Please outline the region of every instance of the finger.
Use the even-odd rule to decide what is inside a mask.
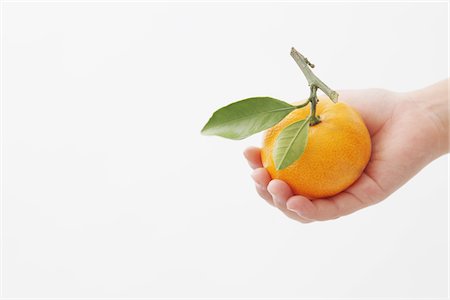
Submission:
[[[301,223],[305,224],[310,223],[315,221],[313,220],[307,219],[303,217],[302,217],[295,213],[286,209],[287,210],[283,211],[284,214],[291,219],[292,219]]]
[[[270,174],[268,173],[266,169],[262,168],[257,168],[252,172],[251,176],[253,179],[255,183],[256,187],[256,189],[259,195],[270,204],[273,205],[272,198],[270,194],[267,190],[268,185],[271,180]]]
[[[265,188],[266,190],[268,185],[271,180],[271,177],[267,170],[264,168],[257,168],[252,172],[251,176],[256,184]]]
[[[312,220],[319,220],[319,214],[317,211],[317,209],[311,201],[307,198],[303,196],[297,195],[295,196],[290,198],[286,204],[287,209],[291,211],[302,217],[311,219]]]
[[[338,195],[327,199],[323,199],[309,200],[308,198],[301,196],[295,196],[289,199],[287,204],[287,208],[292,211],[305,218],[315,220],[322,221],[334,219],[347,215],[364,207],[364,204],[355,196],[347,192],[343,192]]]
[[[245,150],[244,151],[244,156],[247,160],[251,168],[254,169],[263,167],[262,161],[261,160],[261,156],[260,149],[256,147],[250,147]]]
[[[286,202],[289,198],[293,196],[293,193],[291,189],[288,184],[281,180],[275,179],[269,182],[267,189],[272,196],[274,204],[274,205],[280,209],[282,209],[286,208]]]
[[[366,170],[354,184],[347,189],[347,192],[355,196],[366,206],[372,205],[377,203],[386,198],[387,194],[382,188],[379,181],[377,181],[367,174],[367,170],[371,169],[370,163]]]
[[[286,215],[290,218],[298,221],[304,223],[309,223],[313,221],[311,220],[307,219],[287,209],[286,204],[289,198],[293,196],[293,193],[291,189],[288,184],[281,180],[273,179],[268,185],[267,189],[271,195],[273,200],[273,204],[278,208]]]
[[[274,206],[273,200],[271,194],[264,188],[256,184],[255,183],[256,190],[259,196],[265,200],[266,202],[272,206]]]

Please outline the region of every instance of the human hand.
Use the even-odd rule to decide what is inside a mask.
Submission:
[[[307,223],[318,220],[323,221],[337,218],[382,201],[405,183],[431,161],[448,152],[448,81],[444,81],[421,91],[406,93],[398,93],[377,89],[340,91],[339,99],[356,109],[362,117],[370,133],[372,142],[372,153],[371,158],[361,177],[352,185],[344,191],[332,197],[325,199],[309,199],[300,195],[294,195],[290,188],[285,182],[276,179],[272,180],[268,172],[263,168],[259,148],[252,147],[245,150],[244,154],[253,170],[252,178],[255,182],[257,191],[262,198],[279,209],[289,217],[303,223]]]

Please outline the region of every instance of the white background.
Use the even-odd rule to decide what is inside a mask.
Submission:
[[[402,91],[420,88],[448,77],[448,8],[446,3],[399,4],[217,3],[22,3],[4,2],[2,14],[2,139],[3,153],[2,176],[2,297],[332,297],[447,297],[448,272],[448,189],[447,156],[441,157],[381,204],[334,221],[304,225],[293,222],[259,198],[254,191],[249,169],[240,152],[247,146],[260,144],[261,135],[239,142],[200,135],[200,130],[214,110],[230,102],[251,96],[268,95],[287,101],[301,100],[308,92],[305,80],[289,55],[290,47],[295,46],[316,64],[318,75],[334,89],[378,87]]]

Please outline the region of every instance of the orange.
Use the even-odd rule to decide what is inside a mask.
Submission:
[[[325,98],[321,98],[316,108],[316,113],[320,118],[321,122],[308,128],[308,139],[304,153],[294,163],[282,170],[276,170],[272,154],[277,137],[284,128],[297,121],[307,118],[310,112],[310,104],[303,108],[294,110],[279,123],[266,132],[261,153],[263,165],[268,171],[273,179],[280,179],[289,184],[295,194],[301,195],[311,198],[321,198],[333,196],[345,190],[357,180],[364,170],[370,158],[371,152],[371,141],[369,133],[363,121],[358,112],[345,103],[340,102],[336,104]]]

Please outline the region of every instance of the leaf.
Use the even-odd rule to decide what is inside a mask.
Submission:
[[[309,124],[309,116],[307,119],[296,122],[288,126],[282,130],[277,138],[274,149],[273,153],[275,165],[277,170],[281,170],[286,168],[299,158],[303,153],[306,147],[307,143],[308,132]]]
[[[255,97],[238,101],[221,108],[214,113],[202,130],[202,134],[209,135],[214,135],[237,140],[245,138],[251,135],[269,128],[281,121],[285,116],[295,109],[295,107],[283,101],[268,97]]]

